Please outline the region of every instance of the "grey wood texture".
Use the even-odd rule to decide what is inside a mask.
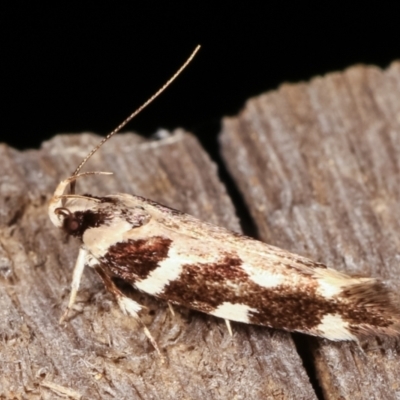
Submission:
[[[107,294],[94,271],[85,270],[76,305],[68,322],[59,325],[59,320],[68,300],[71,275],[78,250],[78,243],[50,224],[47,212],[48,202],[58,182],[71,174],[81,160],[100,139],[93,135],[60,135],[43,144],[42,149],[19,152],[4,145],[0,146],[1,173],[0,187],[0,399],[7,399],[244,399],[312,399],[316,397],[290,335],[282,332],[233,323],[234,336],[230,337],[223,320],[177,308],[173,317],[166,304],[122,286],[126,293],[149,308],[141,315],[168,361],[163,364],[141,329],[132,318],[123,315],[111,296]],[[91,176],[77,182],[78,193],[101,195],[121,192],[138,194],[190,213],[210,222],[240,231],[232,203],[217,175],[217,169],[194,137],[181,131],[177,131],[166,139],[150,142],[132,134],[116,136],[90,160],[85,170],[112,171],[114,176]]]
[[[220,143],[226,165],[244,198],[262,240],[326,264],[333,268],[353,274],[380,277],[398,294],[400,285],[400,63],[395,62],[385,72],[375,67],[355,66],[343,72],[315,78],[308,83],[282,85],[278,90],[249,100],[238,116],[224,119]],[[400,348],[399,339],[378,340],[373,338],[363,344],[364,353],[355,343],[335,343],[314,338],[308,341],[309,356],[314,367],[324,399],[400,399]]]

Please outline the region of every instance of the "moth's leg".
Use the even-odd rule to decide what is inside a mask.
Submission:
[[[225,319],[225,321],[228,331],[231,337],[232,336],[233,336],[232,330],[230,322],[230,320]]]
[[[83,272],[86,264],[86,260],[88,253],[82,246],[79,250],[79,252],[73,272],[71,287],[71,291],[68,305],[66,309],[61,317],[59,321],[60,325],[67,318],[68,314],[75,302],[80,283]]]
[[[125,315],[128,315],[139,321],[143,328],[144,332],[163,361],[165,360],[155,340],[146,326],[137,313],[143,308],[142,306],[133,300],[123,294],[118,288],[112,280],[110,276],[106,273],[100,265],[96,265],[94,268],[102,280],[107,290],[112,293],[115,297],[117,301],[120,308]]]
[[[169,301],[168,303],[169,309],[173,317],[174,315],[175,317],[175,313],[172,305]]]

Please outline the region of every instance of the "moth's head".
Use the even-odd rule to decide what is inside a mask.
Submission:
[[[112,174],[107,172],[87,172],[80,174],[74,175],[60,182],[56,189],[50,202],[48,211],[50,219],[55,226],[63,229],[68,233],[75,236],[80,236],[80,232],[84,229],[86,225],[96,225],[96,218],[102,217],[99,212],[99,204],[103,200],[87,195],[78,195],[73,193],[73,185],[77,178],[89,175],[98,174],[103,174],[107,175]],[[68,187],[71,187],[71,194],[65,194]]]

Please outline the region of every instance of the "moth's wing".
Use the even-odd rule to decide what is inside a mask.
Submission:
[[[334,340],[353,340],[364,334],[385,334],[394,335],[400,333],[400,314],[389,293],[382,284],[371,278],[354,278],[306,258],[207,223],[188,215],[140,197],[122,194],[115,196],[127,210],[142,209],[150,216],[149,222],[142,227],[133,229],[125,235],[135,242],[143,240],[153,252],[135,254],[143,258],[144,264],[150,265],[134,284],[140,290],[175,303],[227,319],[318,335]],[[149,253],[153,258],[149,264]]]

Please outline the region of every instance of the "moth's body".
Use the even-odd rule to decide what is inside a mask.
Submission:
[[[213,225],[204,222],[191,216],[138,196],[117,194],[98,198],[89,196],[61,198],[55,196],[50,207],[50,216],[54,224],[81,240],[85,266],[94,267],[106,284],[105,278],[118,277],[128,282],[139,290],[169,302],[197,310],[229,320],[300,332],[324,337],[333,340],[356,340],[363,335],[374,334],[396,335],[400,332],[399,315],[383,285],[371,278],[353,278],[305,258]],[[134,312],[140,311],[140,305],[133,304]],[[55,209],[68,210],[59,212]]]
[[[49,214],[53,224],[80,239],[81,245],[73,275],[71,293],[68,310],[74,303],[85,266],[94,268],[109,291],[113,293],[124,312],[140,320],[138,313],[143,307],[124,295],[113,282],[112,277],[121,278],[140,290],[164,300],[229,320],[261,325],[320,336],[332,340],[356,340],[363,335],[398,335],[400,331],[400,313],[386,288],[375,279],[350,277],[305,258],[255,240],[203,222],[188,215],[143,198],[124,194],[111,195],[99,198],[88,195],[74,195],[75,180],[91,173],[78,174],[80,170],[95,152],[165,89],[181,73],[199,49],[199,45],[181,68],[150,98],[96,146],[79,165],[72,176],[59,184],[50,203]],[[159,350],[146,327],[145,333]],[[71,194],[66,196],[65,191],[69,185]]]

